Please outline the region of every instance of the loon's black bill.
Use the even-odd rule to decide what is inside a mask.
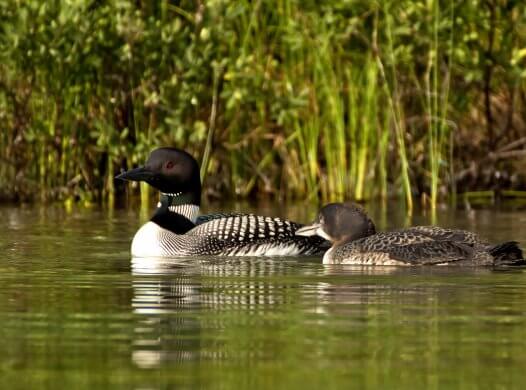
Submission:
[[[295,232],[295,235],[300,236],[313,236],[317,235],[318,230],[321,226],[321,224],[317,223],[315,223],[310,225],[304,226],[299,229]]]
[[[132,181],[145,181],[154,177],[154,173],[144,167],[137,167],[139,168],[132,169],[124,172],[120,174],[115,177],[116,179]]]

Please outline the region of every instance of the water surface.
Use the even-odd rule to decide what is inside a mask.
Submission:
[[[526,275],[524,270],[323,266],[318,258],[197,258],[173,261],[154,259],[131,261],[129,251],[130,240],[142,219],[134,210],[81,209],[68,212],[57,206],[45,208],[1,207],[0,238],[0,336],[2,340],[0,363],[0,388],[110,388],[142,389],[203,387],[222,388],[523,388],[526,375]],[[475,230],[493,241],[513,239],[526,243],[526,211],[483,210],[472,213],[440,211],[437,223]],[[368,206],[380,228],[429,223],[425,214],[409,219],[394,205],[385,213],[378,207]],[[260,207],[261,214],[289,216],[305,223],[315,215],[315,206],[277,209]]]

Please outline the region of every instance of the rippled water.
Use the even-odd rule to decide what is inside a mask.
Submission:
[[[0,208],[0,249],[3,257],[0,263],[0,388],[95,388],[116,387],[142,389],[198,387],[229,388],[428,388],[521,388],[526,378],[526,274],[524,270],[323,266],[318,258],[243,258],[239,259],[199,258],[167,262],[157,259],[129,260],[129,243],[141,220],[134,210],[105,211],[88,209],[68,212],[59,207],[41,208]],[[526,244],[526,213],[517,211],[478,211],[472,214],[450,211],[439,214],[438,224],[476,230],[493,241],[516,239]],[[422,214],[409,220],[393,205],[386,214],[380,208],[368,207],[381,228],[429,222]],[[278,210],[260,209],[261,214],[284,215],[306,222],[315,215],[315,207],[301,207]]]

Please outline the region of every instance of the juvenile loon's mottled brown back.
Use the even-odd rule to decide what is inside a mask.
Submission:
[[[456,229],[452,229],[444,228],[436,226],[415,226],[403,230],[408,232],[412,232],[424,235],[434,239],[438,241],[452,241],[461,243],[472,246],[475,245],[481,245],[485,246],[489,245],[486,241],[482,240],[478,235],[472,232],[464,230]]]
[[[333,248],[326,263],[361,264],[398,265],[470,264],[475,262],[480,265],[492,265],[493,257],[486,251],[476,249],[472,246],[454,240],[438,240],[409,229],[389,232],[383,232]]]

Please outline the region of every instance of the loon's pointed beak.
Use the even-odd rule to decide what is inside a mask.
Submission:
[[[144,167],[140,167],[133,169],[123,172],[115,177],[115,179],[125,180],[132,181],[146,181],[153,178],[155,174],[146,168]]]
[[[318,234],[318,229],[322,227],[320,223],[312,223],[314,224],[304,226],[299,229],[295,232],[295,235],[300,236],[313,236]]]

